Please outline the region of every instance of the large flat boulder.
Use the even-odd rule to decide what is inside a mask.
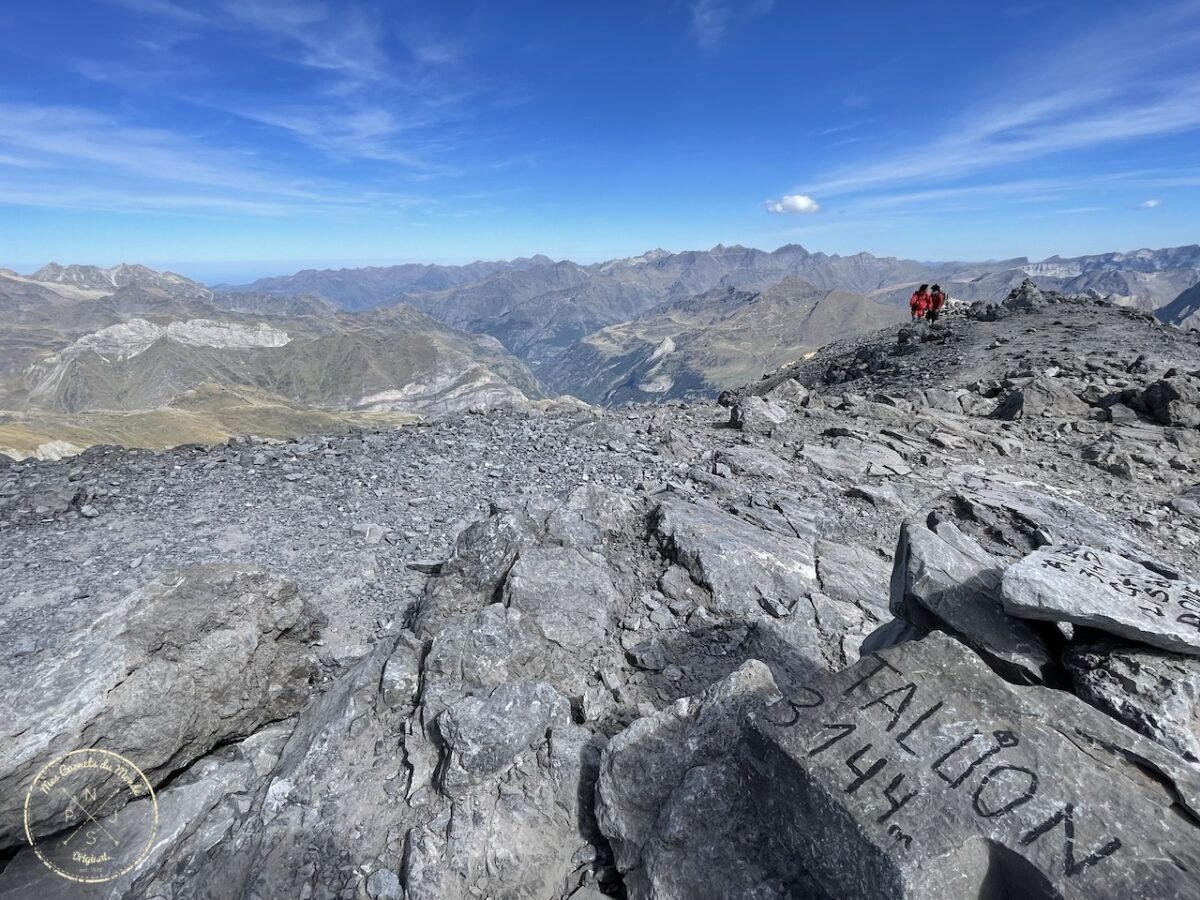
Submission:
[[[763,601],[776,601],[790,607],[796,600],[817,587],[816,559],[812,542],[769,532],[711,505],[670,498],[661,502],[655,518],[656,533],[678,563],[685,568],[696,582],[711,591],[713,610],[731,616],[756,618],[763,614]]]
[[[831,896],[851,900],[958,900],[965,897],[1020,897],[1100,900],[1135,897],[1200,898],[1200,821],[1196,816],[1199,785],[1193,767],[1068,694],[1041,687],[1016,687],[1002,680],[959,642],[940,634],[867,657],[845,671],[818,678],[751,718],[747,728],[747,757],[758,815],[780,842],[783,855],[798,860]]]
[[[1115,554],[1073,544],[1050,546],[1030,554],[1003,573],[1003,606],[1010,614],[1026,618],[1083,625],[1160,648],[1186,654],[1200,655],[1200,584],[1167,578],[1158,572]]]
[[[995,417],[1008,420],[1040,417],[1076,419],[1089,415],[1090,407],[1076,395],[1074,391],[1058,379],[1044,375],[1038,377],[1025,386],[1016,389],[1006,396],[994,413]]]
[[[934,525],[948,520],[991,555],[1010,560],[1016,560],[1041,547],[1054,543],[1076,543],[1113,551],[1138,547],[1138,540],[1126,527],[1105,516],[1092,507],[1067,497],[1053,485],[1027,481],[1017,482],[990,479],[986,481],[972,481],[967,488],[946,493],[933,500],[913,517]]]
[[[322,619],[289,580],[229,565],[182,568],[159,578],[102,609],[89,608],[85,599],[50,612],[53,621],[15,611],[8,619],[9,640],[32,649],[26,654],[0,657],[0,682],[5,685],[4,715],[0,717],[0,847],[22,840],[23,795],[38,769],[63,753],[92,746],[128,757],[154,785],[223,742],[247,736],[265,724],[294,715],[308,698],[318,665],[313,646]],[[53,824],[34,821],[32,827],[37,836],[54,830]]]
[[[910,475],[913,470],[900,453],[885,445],[852,437],[838,437],[829,445],[808,441],[799,453],[801,458],[813,464],[821,473],[831,478],[857,479],[867,476],[892,477]]]
[[[731,409],[730,425],[745,432],[769,435],[789,418],[788,410],[772,400],[757,396],[747,396]]]

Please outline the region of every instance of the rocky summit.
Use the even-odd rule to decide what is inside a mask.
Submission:
[[[1150,313],[1021,283],[1003,302],[844,339],[711,402],[507,409],[392,428],[358,425],[324,437],[231,440],[156,451],[93,447],[64,460],[0,461],[0,898],[401,900],[733,898],[1200,898],[1200,336],[1161,325]],[[34,788],[65,754],[91,747],[132,762],[151,789],[103,798],[108,770],[70,772],[96,846],[84,851]],[[56,869],[104,854],[113,865],[103,884],[65,879]]]

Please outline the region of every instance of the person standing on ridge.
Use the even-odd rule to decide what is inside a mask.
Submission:
[[[946,301],[946,295],[938,284],[934,284],[929,297],[929,301],[927,319],[931,324],[936,321]]]
[[[910,298],[910,311],[913,320],[923,318],[930,307],[930,296],[928,292],[928,284],[921,284],[917,291],[912,294]]]

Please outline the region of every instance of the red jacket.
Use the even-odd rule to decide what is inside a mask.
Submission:
[[[941,291],[938,291],[931,294],[929,301],[931,310],[936,312],[942,308],[946,299],[945,293]]]
[[[910,298],[910,309],[916,316],[923,316],[926,311],[930,308],[930,295],[926,292],[914,292]]]

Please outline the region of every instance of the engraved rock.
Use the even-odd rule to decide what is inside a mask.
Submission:
[[[1072,623],[1181,653],[1200,655],[1200,584],[1170,578],[1118,555],[1077,545],[1056,545],[1036,551],[1006,570],[1003,577],[1003,604],[1008,613],[1030,619]]]
[[[782,858],[795,857],[832,897],[859,900],[955,900],[965,897],[1022,896],[1056,898],[1200,897],[1200,824],[1195,816],[1200,787],[1194,769],[1175,756],[1065,693],[1042,687],[1015,687],[1001,680],[957,640],[937,634],[866,658],[845,671],[819,678],[749,720],[746,765],[751,775],[758,813],[779,839]]]

